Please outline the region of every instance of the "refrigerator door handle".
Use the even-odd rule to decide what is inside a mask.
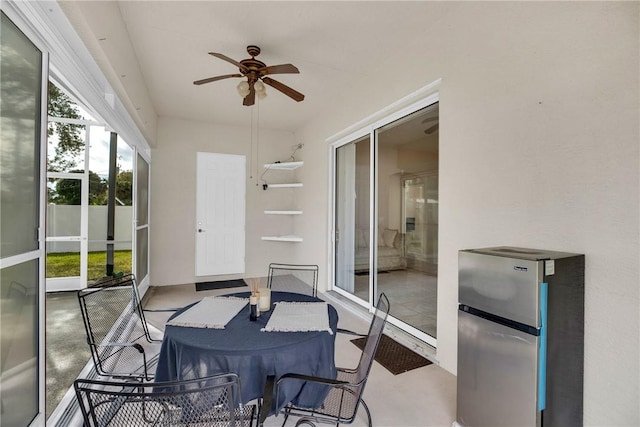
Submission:
[[[547,360],[547,323],[548,301],[548,284],[543,281],[540,285],[540,319],[539,348],[539,359],[538,382],[538,410],[541,411],[545,409],[546,405],[546,372],[547,368],[546,364]]]
[[[501,325],[535,336],[539,336],[540,332],[540,329],[530,325],[528,325],[498,316],[494,314],[486,312],[464,304],[459,304],[459,310],[467,313]]]

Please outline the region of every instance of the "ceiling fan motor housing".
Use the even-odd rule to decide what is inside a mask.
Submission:
[[[249,45],[248,47],[247,45],[247,52],[248,52],[250,56],[254,57],[259,55],[261,51],[261,49],[257,46],[253,45]]]

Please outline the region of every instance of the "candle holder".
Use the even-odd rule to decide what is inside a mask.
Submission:
[[[261,312],[265,312],[270,310],[271,302],[271,289],[267,288],[260,288],[259,291],[259,308]]]

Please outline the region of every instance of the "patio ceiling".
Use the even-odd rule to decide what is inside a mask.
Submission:
[[[235,88],[240,79],[227,79],[199,86],[193,85],[192,81],[216,75],[236,73],[237,67],[207,54],[216,51],[237,60],[247,58],[246,45],[256,44],[263,50],[258,58],[268,65],[293,63],[301,73],[275,76],[279,81],[305,94],[305,100],[298,103],[268,86],[268,97],[259,103],[260,127],[295,132],[310,120],[345,101],[342,96],[346,88],[369,77],[382,67],[395,67],[399,69],[414,57],[426,54],[415,46],[427,36],[428,22],[444,17],[443,6],[438,2],[321,2],[115,1],[62,1],[61,6],[129,111],[140,125],[155,124],[156,117],[163,116],[246,126],[251,121],[251,107],[245,107]]]

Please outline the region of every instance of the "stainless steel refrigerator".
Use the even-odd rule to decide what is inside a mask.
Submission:
[[[584,255],[506,246],[459,251],[458,365],[457,370],[457,423],[465,427],[496,426],[522,427],[529,426],[559,426],[566,427],[582,425],[583,407],[584,303]]]

